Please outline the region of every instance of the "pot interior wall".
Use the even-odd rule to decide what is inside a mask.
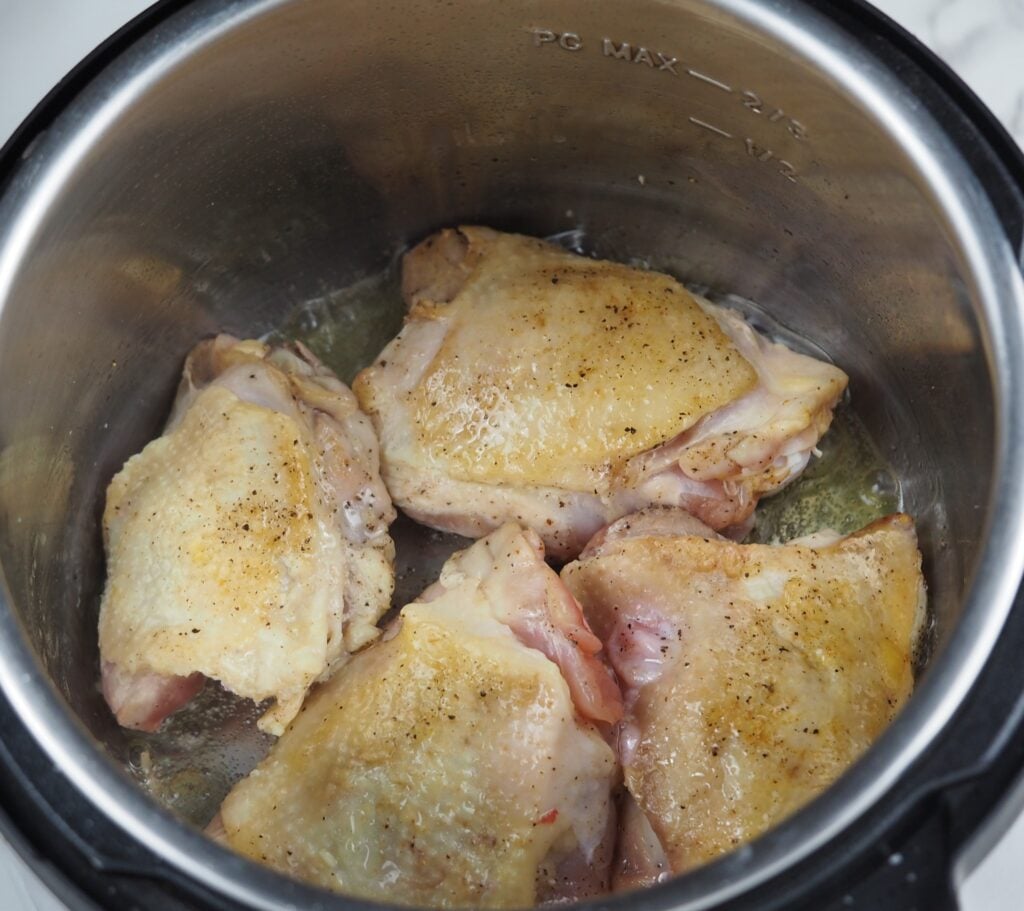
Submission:
[[[579,229],[586,248],[606,258],[643,260],[710,289],[748,297],[827,351],[850,375],[855,407],[902,479],[908,509],[919,525],[939,649],[953,632],[985,522],[994,444],[993,390],[981,336],[981,302],[945,213],[897,140],[852,96],[766,32],[698,1],[618,3],[456,0],[442,7],[434,3],[307,0],[254,7],[171,61],[163,58],[157,78],[135,83],[108,126],[78,148],[31,236],[0,314],[0,552],[10,597],[42,661],[73,711],[118,760],[128,748],[97,692],[96,618],[103,574],[100,516],[105,486],[124,459],[160,431],[186,351],[217,329],[250,336],[265,333],[296,307],[384,266],[399,248],[439,226],[473,221],[543,235]],[[79,129],[73,116],[58,123],[35,151],[40,163]],[[173,24],[187,37],[205,7]],[[144,41],[137,59],[158,59],[161,47]],[[98,106],[106,89],[98,86],[83,102]],[[137,73],[122,61],[109,78]],[[34,159],[19,178],[30,191]]]

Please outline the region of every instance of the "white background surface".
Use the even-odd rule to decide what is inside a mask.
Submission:
[[[1024,145],[1024,0],[876,0],[877,5],[941,55],[971,86]],[[96,45],[149,4],[143,0],[0,0],[0,144],[51,87]],[[995,850],[967,880],[962,889],[963,911],[1020,911],[1024,906],[1024,817],[1020,818]],[[55,911],[60,907],[6,845],[0,842],[0,911]]]

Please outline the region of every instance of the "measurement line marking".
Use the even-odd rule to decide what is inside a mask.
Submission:
[[[725,131],[713,125],[698,119],[694,117],[690,116],[689,121],[694,124],[726,138],[733,138],[733,134]]]
[[[693,69],[686,69],[687,74],[693,77],[722,90],[728,93],[732,93],[733,89],[728,85],[702,73]]]

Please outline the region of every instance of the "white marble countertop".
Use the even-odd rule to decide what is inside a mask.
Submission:
[[[1024,0],[876,0],[876,5],[928,45],[960,75],[1004,123],[1020,144],[1024,145]],[[60,77],[97,44],[149,4],[148,0],[0,0],[0,144]],[[964,883],[960,894],[964,911],[1018,911],[1024,904],[1024,816],[1020,817],[994,850]],[[0,908],[4,911],[56,911],[61,907],[14,855],[10,848],[0,842]]]
[[[1024,147],[1024,0],[875,0],[875,5],[915,35],[951,66],[1000,119],[1019,143]]]

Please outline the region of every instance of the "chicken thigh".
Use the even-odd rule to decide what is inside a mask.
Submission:
[[[535,903],[601,894],[606,888],[614,844],[613,788],[619,779],[614,754],[591,720],[614,722],[621,716],[620,694],[609,670],[595,656],[600,644],[586,626],[578,606],[543,559],[543,548],[536,534],[508,524],[453,557],[443,567],[439,581],[402,612],[382,637],[316,690],[265,760],[227,796],[210,832],[241,853],[300,879],[353,896],[425,907],[529,907]]]
[[[179,392],[164,434],[127,461],[108,487],[103,523],[108,573],[100,610],[99,631],[103,693],[122,726],[151,731],[195,694],[206,678],[214,678],[234,693],[257,701],[276,700],[260,720],[261,729],[278,735],[296,713],[309,686],[379,634],[375,623],[389,606],[393,583],[394,546],[387,532],[395,512],[380,477],[376,435],[351,392],[300,345],[276,348],[223,335],[199,344],[188,358]]]
[[[924,616],[924,589],[913,523],[907,515],[889,516],[850,536],[822,535],[780,546],[740,545],[723,539],[675,511],[657,510],[620,519],[561,573],[607,650],[625,693],[625,717],[618,730],[618,749],[628,791],[616,876],[618,888],[651,883],[665,874],[687,871],[761,834],[819,794],[876,739],[911,694],[913,657]]]
[[[603,524],[647,505],[681,506],[718,530],[740,525],[749,518],[759,497],[779,489],[804,469],[848,380],[841,370],[760,337],[737,313],[698,299],[668,275],[580,257],[544,241],[478,227],[464,227],[432,235],[403,259],[403,292],[410,311],[403,329],[353,385],[362,406],[373,419],[381,440],[383,473],[395,503],[421,523],[475,538],[512,519],[537,530],[553,557],[572,558]]]

